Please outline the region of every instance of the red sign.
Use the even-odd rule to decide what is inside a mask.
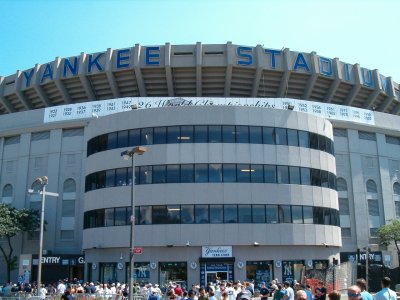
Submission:
[[[142,254],[142,248],[140,247],[137,247],[133,248],[133,254]]]

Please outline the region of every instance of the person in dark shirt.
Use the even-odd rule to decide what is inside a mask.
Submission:
[[[315,291],[315,300],[326,300],[326,293],[327,291],[324,285],[324,283],[323,281],[319,281],[317,287]]]
[[[65,291],[63,295],[61,297],[62,300],[73,300],[74,298],[71,293],[71,288],[72,287],[68,286]]]
[[[264,299],[267,300],[270,294],[270,291],[266,286],[265,282],[263,282],[261,287],[260,290],[260,296],[262,300]]]

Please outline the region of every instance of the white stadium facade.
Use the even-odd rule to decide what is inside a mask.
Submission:
[[[391,79],[374,70],[309,53],[236,45],[229,43],[214,45],[198,43],[191,45],[136,46],[128,48],[57,59],[0,79],[0,200],[18,208],[40,208],[40,196],[27,193],[37,177],[45,175],[49,177],[48,191],[59,193],[59,198],[46,198],[43,267],[42,281],[76,277],[92,281],[127,280],[129,265],[132,165],[121,157],[121,152],[145,145],[148,151],[135,158],[135,275],[138,281],[164,284],[171,280],[204,284],[217,278],[231,280],[299,279],[304,269],[322,269],[337,261],[353,260],[357,250],[370,246],[373,261],[393,267],[399,265],[393,248],[378,246],[375,230],[390,220],[400,217],[400,86]],[[38,232],[14,237],[13,242],[19,266],[12,274],[13,280],[27,276],[34,280],[37,273]],[[6,280],[2,271],[0,281]],[[0,268],[5,269],[3,259]]]

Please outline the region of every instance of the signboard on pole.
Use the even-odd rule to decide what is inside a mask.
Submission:
[[[133,249],[133,254],[138,255],[142,254],[142,248],[140,247],[136,247],[134,248]]]

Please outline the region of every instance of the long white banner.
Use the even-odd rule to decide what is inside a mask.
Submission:
[[[209,106],[213,105],[224,106],[243,106],[278,109],[288,109],[289,105],[293,106],[293,110],[335,120],[340,120],[373,125],[375,124],[373,111],[353,107],[324,103],[286,98],[216,98],[194,97],[181,98],[165,97],[146,97],[138,98],[134,98],[118,98],[109,100],[97,101],[51,107],[45,109],[44,119],[44,123],[89,118],[98,117],[121,112],[132,110],[132,105],[136,105],[138,109],[145,109],[175,106]]]

